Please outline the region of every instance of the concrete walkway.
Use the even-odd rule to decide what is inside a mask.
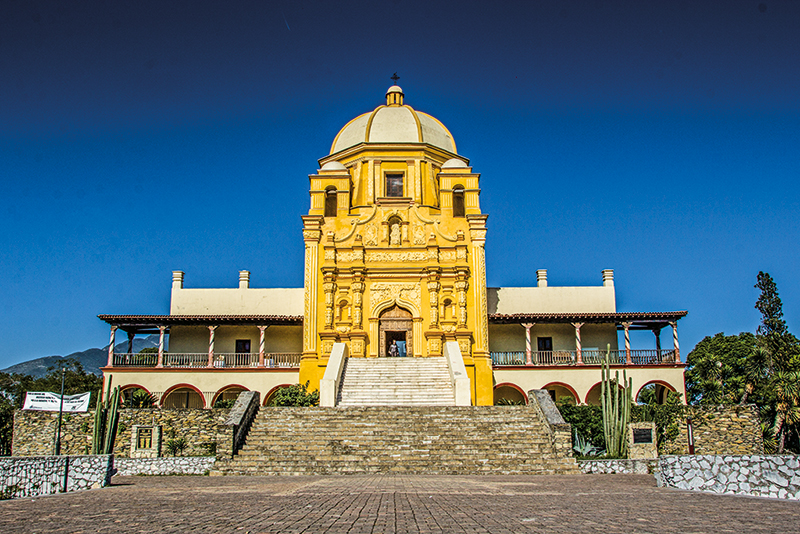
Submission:
[[[649,475],[509,476],[403,476],[378,475],[339,477],[115,477],[113,487],[79,493],[0,502],[0,533],[156,532],[295,533],[429,533],[444,532],[501,534],[522,532],[685,533],[800,532],[800,503],[747,497],[723,496],[657,488]]]

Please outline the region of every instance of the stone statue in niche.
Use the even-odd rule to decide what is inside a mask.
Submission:
[[[400,225],[396,222],[391,225],[389,240],[391,246],[399,246],[401,243],[401,232]]]

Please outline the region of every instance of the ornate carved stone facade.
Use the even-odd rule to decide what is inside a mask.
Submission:
[[[465,159],[458,156],[451,141],[400,140],[378,144],[341,141],[351,135],[347,125],[336,139],[331,154],[321,159],[319,172],[310,176],[311,207],[304,219],[303,235],[306,241],[306,318],[301,382],[310,381],[312,389],[321,378],[334,341],[348,343],[351,357],[375,357],[387,354],[389,339],[405,341],[408,356],[440,356],[445,341],[457,340],[469,372],[475,383],[473,395],[476,404],[492,404],[492,379],[486,343],[479,342],[473,351],[473,340],[486,340],[488,324],[478,309],[486,310],[485,276],[481,262],[486,220],[479,210],[479,175],[472,172]],[[325,216],[325,195],[333,189],[339,192],[336,216]],[[465,197],[466,213],[453,211],[453,191],[457,188]],[[401,320],[381,315],[395,308],[409,315]],[[386,107],[404,105],[395,97]],[[443,126],[438,126],[446,139],[453,139]],[[447,295],[448,307],[443,306],[443,295]],[[486,360],[477,365],[476,358]]]

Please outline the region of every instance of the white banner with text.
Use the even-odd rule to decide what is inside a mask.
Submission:
[[[24,410],[51,411],[59,412],[61,404],[61,396],[57,394],[49,392],[27,392],[23,407]],[[91,392],[72,395],[64,395],[63,402],[63,412],[87,412],[89,407]]]

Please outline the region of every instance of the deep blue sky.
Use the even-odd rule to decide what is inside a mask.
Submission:
[[[301,215],[308,210],[308,179],[344,122],[382,103],[391,73],[399,72],[407,103],[444,121],[482,179],[482,209],[489,214],[488,283],[494,286],[534,285],[536,268],[548,268],[550,285],[600,284],[600,269],[615,268],[620,311],[690,310],[679,326],[684,354],[706,335],[754,330],[759,322],[754,285],[758,270],[770,271],[778,284],[790,330],[800,334],[799,204],[800,144],[800,0],[689,2],[670,1],[374,2],[206,2],[190,1],[72,2],[0,2],[0,102],[1,256],[0,368],[31,358],[105,345],[109,331],[98,313],[168,313],[171,270],[185,270],[187,287],[236,287],[239,269],[250,269],[254,287],[302,287]],[[636,346],[649,348],[653,340],[644,337]]]

